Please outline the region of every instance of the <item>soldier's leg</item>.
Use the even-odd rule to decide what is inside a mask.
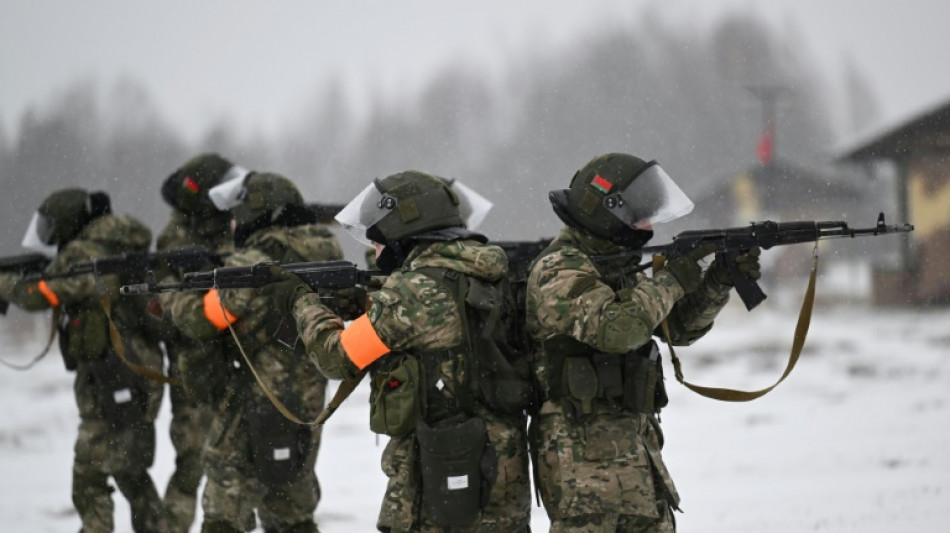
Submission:
[[[234,469],[221,470],[217,468],[209,471],[202,497],[202,508],[204,516],[202,531],[252,531],[256,526],[256,519],[254,513],[255,507],[252,488],[248,486],[247,480]]]
[[[165,493],[164,500],[170,533],[187,533],[194,520],[197,500],[197,494],[203,473],[201,458],[201,450],[210,418],[206,410],[189,403],[180,388],[171,388],[172,417],[170,432],[171,440],[176,452],[175,469],[170,478]]]
[[[147,533],[162,532],[167,530],[164,517],[164,512],[158,492],[148,471],[144,470],[116,472],[113,476],[120,491],[129,502],[133,529],[136,533]]]
[[[111,495],[114,489],[108,484],[108,473],[104,471],[102,463],[98,457],[100,452],[105,450],[108,442],[105,436],[107,425],[99,420],[81,420],[74,449],[72,489],[72,500],[81,520],[83,533],[111,533],[114,527],[113,518],[114,505]]]
[[[556,519],[551,521],[550,533],[613,533],[627,530],[622,530],[618,529],[618,515],[614,514],[591,514],[589,515],[580,515]]]
[[[658,509],[660,514],[659,518],[648,517],[629,515],[621,515],[619,521],[617,531],[623,533],[675,533],[675,518],[672,511],[665,501],[661,500],[658,504]]]
[[[311,533],[319,531],[314,521],[314,515],[319,497],[319,487],[316,475],[312,468],[298,480],[284,488],[278,489],[268,489],[262,501],[258,511],[265,533]]]

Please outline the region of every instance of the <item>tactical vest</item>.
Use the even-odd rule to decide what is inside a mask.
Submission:
[[[421,419],[432,425],[445,421],[460,421],[475,416],[479,404],[498,416],[520,416],[535,400],[526,353],[508,342],[504,320],[506,300],[505,283],[489,283],[447,268],[428,267],[415,270],[439,282],[453,297],[459,310],[463,332],[461,343],[453,348],[434,350],[415,350],[411,353],[392,353],[374,365],[372,379],[374,396],[371,400],[371,430],[393,436],[405,435],[415,430],[416,420]]]
[[[567,416],[580,419],[601,411],[622,411],[636,413],[657,414],[668,402],[662,370],[662,363],[657,343],[652,340],[643,346],[623,354],[598,352],[588,345],[565,335],[559,335],[543,341],[541,348],[545,357],[545,374],[548,382],[540,384],[541,402],[550,400],[560,404]],[[536,260],[569,245],[555,241]],[[601,271],[601,279],[609,284],[615,291],[619,289],[616,285],[624,282],[620,277],[610,280]]]

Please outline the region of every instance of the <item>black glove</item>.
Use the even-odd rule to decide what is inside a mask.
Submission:
[[[753,247],[735,257],[734,261],[739,272],[753,280],[758,280],[761,276],[761,270],[759,259],[761,252],[761,248],[757,247]],[[734,282],[729,272],[728,261],[725,254],[717,253],[716,258],[710,267],[708,273],[712,280],[723,286],[730,287],[734,286]]]
[[[304,294],[312,292],[309,286],[299,277],[291,273],[286,272],[279,266],[270,267],[270,274],[280,280],[267,285],[261,289],[261,293],[271,298],[273,304],[275,309],[284,316],[293,316],[293,306],[297,299]]]
[[[345,320],[353,320],[357,318],[365,312],[366,296],[366,290],[361,287],[353,287],[341,289],[334,291],[331,307],[339,316]]]
[[[703,274],[702,268],[699,263],[703,258],[715,252],[717,246],[712,243],[706,243],[682,256],[671,259],[666,265],[665,270],[671,273],[677,280],[683,289],[684,293],[689,293],[698,288],[701,282]]]

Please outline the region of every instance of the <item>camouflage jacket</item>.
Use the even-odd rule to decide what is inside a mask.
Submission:
[[[174,323],[186,336],[202,342],[223,341],[228,345],[227,363],[208,371],[219,373],[232,372],[231,393],[243,395],[252,394],[261,402],[268,402],[248,371],[238,347],[228,340],[231,336],[226,324],[222,327],[209,319],[209,315],[220,314],[223,305],[243,350],[267,386],[284,402],[301,406],[294,413],[313,419],[322,407],[322,402],[307,401],[315,380],[324,379],[308,364],[301,364],[301,353],[275,340],[275,333],[281,326],[281,315],[272,309],[270,299],[264,296],[256,289],[221,290],[218,299],[208,298],[207,294],[190,292],[182,293],[173,301],[167,302]],[[272,227],[261,229],[250,236],[244,246],[225,259],[225,266],[247,266],[266,261],[292,262],[342,259],[342,251],[334,235],[322,225],[303,225],[292,227]]]
[[[564,228],[551,247],[537,259],[528,278],[526,304],[526,330],[537,346],[554,336],[566,336],[589,346],[595,351],[620,354],[629,352],[648,343],[664,318],[668,319],[673,345],[690,344],[703,335],[712,327],[713,320],[728,301],[728,287],[721,286],[707,276],[696,291],[685,296],[677,280],[669,273],[661,271],[651,278],[642,272],[624,274],[624,268],[629,268],[629,260],[595,263],[590,256],[615,254],[620,249],[607,241],[586,235],[570,228]]]
[[[444,268],[495,283],[507,276],[507,257],[502,249],[470,240],[457,240],[416,247],[407,258],[402,268],[392,273],[385,282],[381,290],[370,293],[367,315],[379,339],[393,352],[446,349],[458,346],[463,338],[462,319],[453,296],[435,279],[417,270],[429,267]],[[312,360],[326,376],[332,379],[352,379],[359,370],[348,357],[340,342],[340,333],[344,328],[343,320],[322,304],[316,294],[307,294],[295,301],[294,310],[298,330]]]
[[[0,274],[0,296],[28,311],[38,311],[58,306],[66,315],[60,324],[60,346],[68,365],[75,364],[78,372],[75,389],[81,416],[86,417],[96,416],[96,398],[89,384],[87,364],[91,361],[101,359],[110,345],[110,341],[100,293],[95,276],[89,274],[47,280],[40,283],[27,281],[8,274]],[[118,214],[99,217],[91,222],[71,241],[61,248],[44,272],[51,274],[66,272],[72,263],[133,251],[148,251],[152,234],[147,227],[129,215]],[[111,314],[124,342],[127,357],[156,370],[161,370],[161,353],[156,333],[146,312],[148,299],[119,295],[118,288],[129,281],[117,275],[107,275],[99,279],[111,309]],[[153,418],[161,398],[161,383],[149,382],[149,395],[157,401],[149,403],[149,415]]]

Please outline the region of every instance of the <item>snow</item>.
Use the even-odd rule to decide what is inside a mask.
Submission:
[[[665,368],[671,403],[662,416],[667,443],[664,454],[682,496],[684,513],[677,515],[679,531],[796,533],[803,531],[843,532],[950,531],[950,416],[950,310],[877,309],[856,305],[829,307],[816,308],[803,357],[790,377],[764,398],[745,404],[728,404],[702,398],[674,382],[668,361]],[[0,422],[0,531],[73,532],[80,527],[70,501],[71,457],[77,422],[70,381],[55,350],[28,373],[0,368],[0,401],[6,408]],[[784,369],[796,320],[797,302],[776,296],[749,314],[740,304],[729,304],[712,331],[695,345],[678,350],[687,380],[704,385],[754,389],[771,385]],[[385,483],[378,464],[384,441],[368,431],[368,392],[364,384],[328,422],[317,468],[324,496],[316,514],[322,532],[372,531]],[[22,320],[0,319],[0,341],[11,347],[13,338],[27,336],[31,341],[1,354],[6,361],[24,362],[41,350],[47,324],[22,329]],[[162,490],[171,472],[174,456],[167,434],[169,415],[167,400],[158,420],[159,439],[153,475]],[[131,532],[127,503],[116,495],[116,531]],[[546,532],[548,524],[542,509],[534,508],[533,530]]]

